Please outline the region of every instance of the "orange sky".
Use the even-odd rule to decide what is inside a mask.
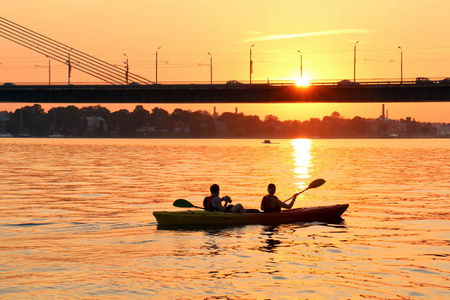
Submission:
[[[45,0],[39,1],[24,0],[10,2],[2,7],[1,16],[84,52],[114,64],[123,66],[125,52],[128,56],[131,72],[155,81],[155,52],[157,48],[159,61],[158,76],[159,83],[173,83],[210,82],[209,51],[213,56],[213,81],[220,83],[231,79],[249,81],[249,48],[254,44],[252,50],[254,65],[253,81],[295,80],[299,75],[300,49],[303,57],[303,75],[314,81],[335,81],[353,78],[353,48],[357,40],[357,81],[384,80],[400,80],[400,45],[403,50],[404,80],[412,80],[416,77],[427,77],[438,80],[450,76],[450,28],[447,15],[450,10],[450,0],[411,1],[373,0],[321,1],[284,0],[277,1],[261,0],[234,0],[222,1],[208,0],[164,1],[140,0],[118,1],[92,0]],[[204,105],[162,105],[148,104],[145,108],[162,107],[172,112],[174,108],[212,110],[215,105],[219,111],[234,111],[236,105],[241,113],[261,115],[274,114],[283,119],[306,119],[325,116],[337,111],[347,118],[357,116],[377,118],[381,112],[381,104],[306,104],[260,105],[256,104]],[[48,83],[48,60],[41,55],[0,37],[0,82],[31,83]],[[413,117],[420,121],[450,122],[450,103],[386,104],[391,118]],[[67,66],[54,61],[52,65],[52,83],[67,83]],[[96,79],[73,69],[71,83],[100,82]],[[21,105],[2,104],[0,110],[9,110]],[[135,105],[121,105],[131,111]],[[113,112],[121,107],[110,105]]]

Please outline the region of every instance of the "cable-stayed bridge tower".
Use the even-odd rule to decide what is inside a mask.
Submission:
[[[155,83],[141,76],[132,73],[119,67],[94,57],[83,52],[38,33],[2,17],[0,17],[0,36],[11,41],[61,63],[68,65],[69,80],[71,68],[73,68],[97,78],[105,82],[115,85],[126,85],[128,81],[140,84],[152,84]]]

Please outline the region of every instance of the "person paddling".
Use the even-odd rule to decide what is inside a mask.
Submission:
[[[294,204],[297,197],[299,193],[294,194],[290,203],[289,204],[285,203],[278,199],[278,197],[274,195],[276,191],[276,186],[272,183],[271,182],[268,186],[267,191],[268,189],[268,195],[264,196],[261,202],[261,210],[265,212],[281,212],[281,208],[291,209]]]
[[[205,198],[203,202],[204,208],[209,211],[229,212],[236,213],[246,213],[246,211],[242,205],[238,203],[234,205],[229,204],[232,202],[231,198],[227,196],[220,198],[219,194],[221,190],[217,184],[213,184],[210,188],[211,195]],[[224,202],[224,205],[221,203]]]

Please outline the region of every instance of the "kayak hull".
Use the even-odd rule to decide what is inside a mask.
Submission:
[[[300,208],[282,211],[281,213],[229,213],[202,211],[198,210],[176,211],[157,211],[153,212],[159,226],[201,225],[246,225],[259,224],[263,225],[284,224],[302,222],[325,221],[330,221],[340,219],[342,214],[347,210],[349,204],[336,204],[338,205],[320,206]]]

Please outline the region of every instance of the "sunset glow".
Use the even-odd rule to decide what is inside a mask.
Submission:
[[[305,87],[309,86],[310,85],[310,81],[309,78],[305,77],[301,78],[298,78],[296,81],[296,86]]]
[[[274,78],[294,78],[303,69],[303,79],[297,82],[297,86],[307,86],[306,71],[315,82],[337,82],[341,80],[372,81],[398,82],[403,75],[403,81],[414,81],[416,77],[427,77],[434,81],[450,77],[450,41],[445,38],[450,32],[447,13],[450,9],[450,2],[441,0],[421,1],[408,1],[407,9],[402,1],[379,0],[369,5],[364,1],[351,0],[346,2],[332,1],[305,2],[290,0],[275,2],[267,0],[232,1],[136,1],[105,3],[98,0],[68,2],[54,0],[30,1],[25,9],[22,1],[13,1],[2,7],[2,17],[121,68],[125,76],[125,58],[129,64],[129,71],[152,81],[158,80],[160,84],[220,83],[236,80],[248,85],[251,76],[252,83],[265,83]],[[67,84],[68,65],[52,61],[49,69],[49,58],[0,36],[0,83],[31,84],[47,84],[51,73],[51,84]],[[418,110],[412,109],[413,104],[403,104],[402,109],[397,111],[400,118],[411,117],[424,121],[450,122],[449,103],[423,104]],[[74,68],[71,73],[71,84],[104,84],[99,80]],[[271,113],[283,119],[291,118],[254,103],[251,111],[262,117]],[[358,114],[367,115],[374,112],[367,106],[359,108]],[[339,104],[329,103],[330,110],[339,111]],[[1,104],[0,110],[10,108],[11,104]],[[359,42],[354,53],[355,40]],[[189,109],[189,103],[180,108]],[[252,58],[248,57],[251,46]]]

